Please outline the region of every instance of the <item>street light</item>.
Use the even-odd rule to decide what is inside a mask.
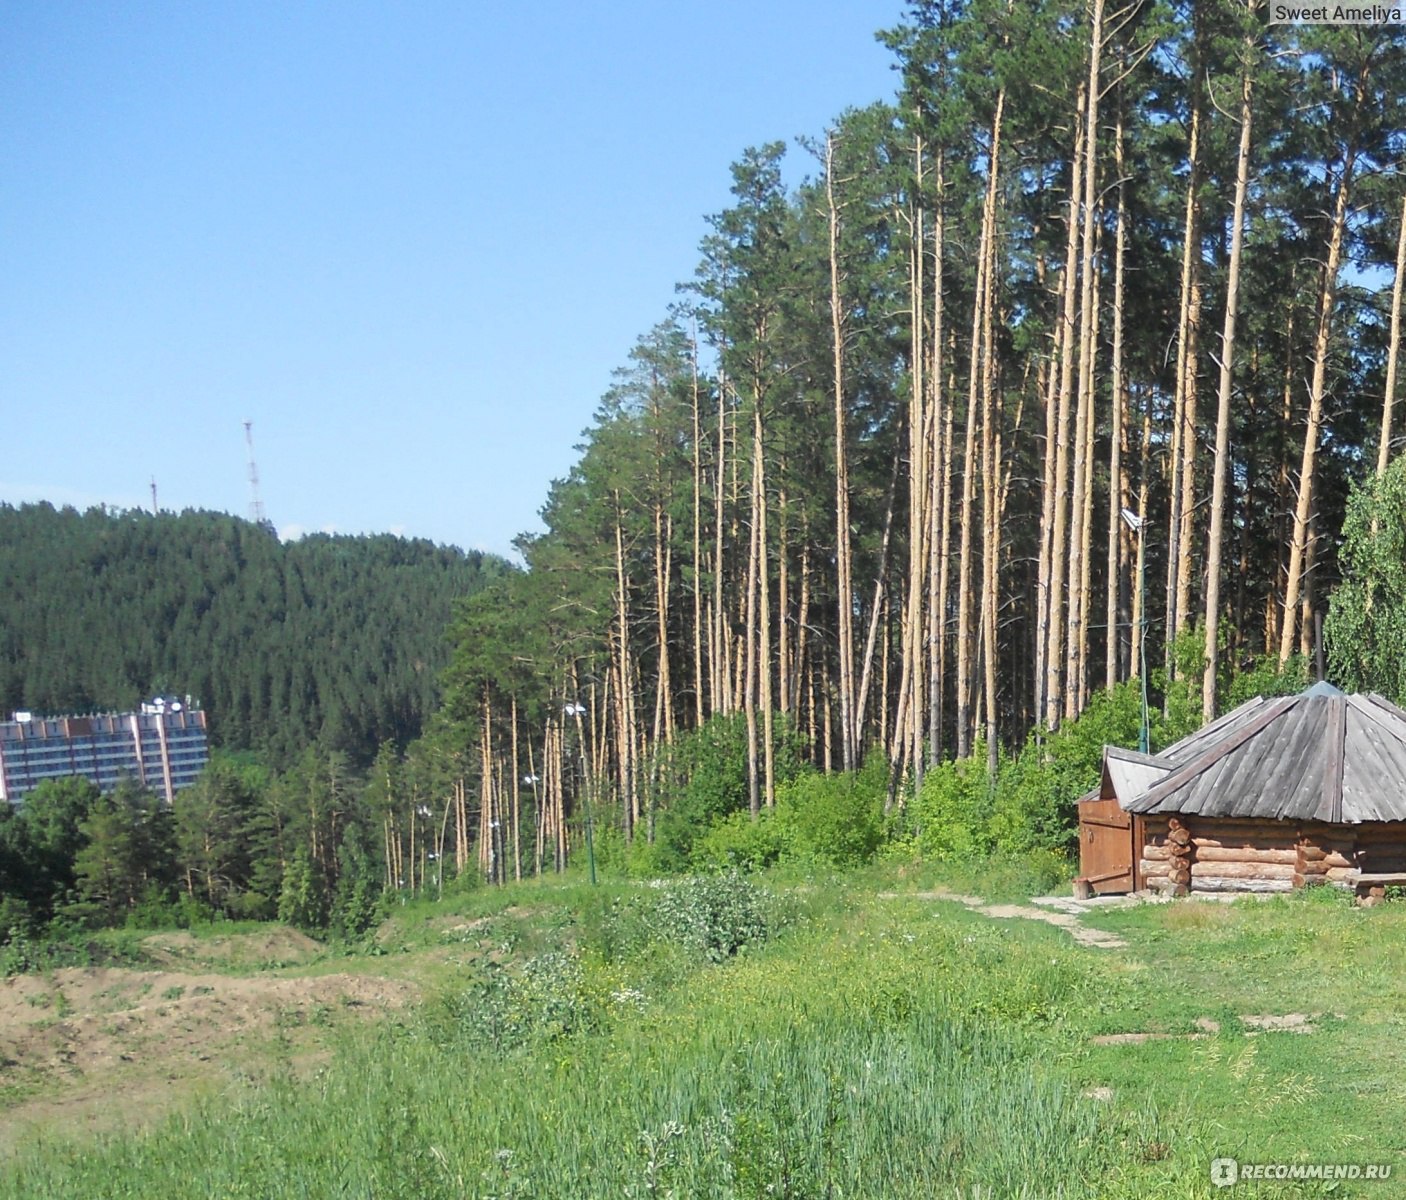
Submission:
[[[591,809],[590,786],[587,782],[584,787],[585,829],[590,879],[592,886],[597,883],[593,841],[593,822]],[[584,705],[576,701],[568,701],[563,707],[563,715],[574,718],[578,732],[578,748],[582,763],[582,779],[586,779],[585,762],[586,748],[584,742],[581,718],[587,711]]]
[[[1146,649],[1147,611],[1145,593],[1145,521],[1144,516],[1124,507],[1120,514],[1123,521],[1138,537],[1137,564],[1139,595],[1140,628],[1139,647],[1139,666],[1141,693],[1141,721],[1139,737],[1139,751],[1144,754],[1150,753],[1150,736],[1147,682]]]

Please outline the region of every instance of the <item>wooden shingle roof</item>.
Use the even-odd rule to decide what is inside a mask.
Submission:
[[[1159,772],[1149,763],[1117,763],[1118,752],[1105,752],[1105,782],[1124,784],[1115,788],[1121,807],[1130,812],[1317,821],[1353,824],[1372,821],[1406,821],[1406,713],[1378,695],[1348,695],[1321,683],[1296,696],[1251,700],[1155,757],[1166,767]]]

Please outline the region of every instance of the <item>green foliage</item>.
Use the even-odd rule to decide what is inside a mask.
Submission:
[[[684,870],[692,859],[693,839],[718,820],[748,808],[748,772],[746,723],[743,714],[715,716],[677,740],[669,766],[668,783],[664,791],[668,802],[658,818],[657,837],[659,860],[668,870]],[[803,739],[785,714],[774,714],[773,763],[778,787],[793,779],[802,767]]]
[[[995,848],[992,827],[993,797],[984,753],[976,753],[971,758],[944,763],[927,771],[910,817],[917,830],[917,846],[922,856],[964,858],[989,854]]]
[[[92,509],[85,513],[41,505],[0,506],[0,574],[9,584],[9,602],[0,630],[0,705],[55,713],[130,709],[157,690],[177,690],[200,699],[210,716],[211,739],[226,748],[258,748],[285,762],[315,739],[365,764],[381,740],[404,745],[416,736],[438,699],[438,674],[449,659],[443,632],[455,600],[512,570],[500,559],[387,535],[345,536],[313,535],[285,544],[261,527],[225,514],[189,511],[180,514]]]
[[[470,1044],[500,1051],[553,1042],[599,1028],[603,1017],[599,998],[588,989],[581,961],[566,953],[554,951],[527,959],[516,969],[490,966],[488,978],[444,1002],[454,1035]]]
[[[169,882],[171,867],[167,816],[154,796],[129,780],[123,780],[113,794],[95,801],[79,828],[84,843],[73,860],[80,898],[101,907],[109,923],[136,906],[138,900],[153,889],[158,896]]]
[[[1406,454],[1395,459],[1381,478],[1372,477],[1354,489],[1348,503],[1339,558],[1344,578],[1332,595],[1324,631],[1333,681],[1349,691],[1375,691],[1400,704],[1406,704]]]
[[[46,919],[76,888],[75,860],[86,839],[82,826],[99,797],[98,789],[84,777],[43,780],[17,810],[6,804],[0,810],[0,894],[23,898],[38,919]]]
[[[141,896],[126,914],[125,924],[128,929],[147,931],[165,929],[186,929],[208,923],[215,914],[199,900],[184,892],[173,894],[167,889],[150,883]]]
[[[1083,712],[1051,734],[1036,730],[1016,756],[1001,755],[995,780],[988,773],[984,754],[979,749],[970,759],[944,763],[926,773],[909,822],[920,854],[938,859],[990,855],[1024,856],[1033,851],[1069,853],[1077,822],[1076,801],[1099,782],[1104,745],[1137,748],[1141,723],[1140,683],[1135,679],[1094,695]],[[1150,711],[1152,752],[1181,739],[1200,725],[1199,708],[1185,683],[1163,684],[1159,671],[1157,681],[1167,711],[1158,706]]]
[[[366,849],[364,836],[359,826],[353,824],[347,831],[337,851],[338,877],[331,907],[331,925],[334,932],[346,938],[359,937],[370,929],[380,913],[381,880],[379,868]]]
[[[26,901],[15,895],[0,895],[0,945],[21,938],[27,937],[34,933],[37,925],[32,909]]]
[[[776,822],[780,827],[785,857],[845,868],[857,866],[872,859],[883,837],[883,810],[888,782],[888,767],[882,755],[874,753],[859,772],[827,775],[807,771],[778,788]]]
[[[29,973],[38,967],[40,961],[34,950],[29,931],[19,925],[10,925],[0,950],[0,977],[6,978]]]
[[[1250,662],[1245,668],[1231,677],[1225,696],[1224,709],[1228,711],[1257,696],[1272,697],[1297,694],[1305,689],[1311,681],[1308,659],[1295,653],[1281,668],[1275,655],[1265,655]]]
[[[733,871],[726,874],[688,876],[660,888],[654,911],[659,939],[688,948],[714,961],[725,959],[747,946],[765,941],[772,930],[772,896],[763,888]]]
[[[323,931],[327,923],[327,895],[317,876],[308,850],[300,845],[284,871],[278,906],[278,920],[307,932]]]
[[[173,805],[176,851],[189,900],[198,900],[212,911],[224,913],[235,910],[238,896],[250,888],[254,854],[255,815],[259,793],[258,783],[227,756],[217,752],[196,783],[176,793]]]
[[[663,949],[710,961],[723,961],[744,948],[762,945],[784,925],[787,918],[773,893],[734,870],[719,874],[697,875],[657,881],[619,896],[599,897],[582,912],[584,944],[606,961],[615,963],[648,958]]]
[[[707,870],[724,870],[733,868],[745,871],[756,871],[772,865],[782,857],[787,845],[786,832],[773,811],[763,810],[755,821],[747,811],[732,813],[712,823],[694,839],[691,851],[691,861],[696,868]]]

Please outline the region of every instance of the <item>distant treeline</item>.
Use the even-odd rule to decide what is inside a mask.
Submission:
[[[388,535],[307,537],[284,545],[265,527],[226,514],[203,511],[153,514],[137,511],[56,509],[47,504],[0,507],[0,577],[6,581],[6,604],[0,614],[0,702],[5,713],[20,708],[56,713],[127,709],[156,692],[191,694],[209,711],[212,740],[221,746],[262,751],[274,761],[287,761],[313,741],[365,764],[382,741],[403,745],[419,735],[423,721],[437,704],[439,675],[450,655],[444,632],[455,601],[513,569],[501,558]]]

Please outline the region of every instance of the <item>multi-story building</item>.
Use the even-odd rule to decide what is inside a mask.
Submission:
[[[18,711],[10,722],[0,723],[0,801],[17,802],[45,779],[84,775],[106,794],[114,790],[120,778],[126,775],[171,803],[177,790],[192,783],[209,761],[205,712],[171,697],[159,697],[133,713],[46,717]]]

